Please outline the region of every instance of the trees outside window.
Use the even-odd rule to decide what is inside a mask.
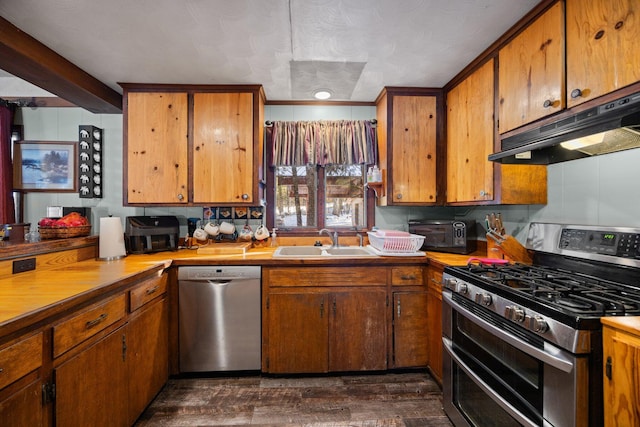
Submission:
[[[295,166],[277,166],[273,168],[274,179],[270,181],[275,183],[273,207],[274,226],[282,230],[302,230],[314,231],[323,228],[341,228],[358,229],[367,228],[367,198],[364,165],[327,165],[323,167],[317,165]]]

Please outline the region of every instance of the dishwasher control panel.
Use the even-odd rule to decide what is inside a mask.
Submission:
[[[178,281],[189,280],[195,281],[204,280],[236,279],[259,278],[261,277],[261,266],[186,266],[178,268]]]

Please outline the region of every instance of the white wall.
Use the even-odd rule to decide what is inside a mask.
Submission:
[[[488,212],[502,212],[508,232],[524,242],[529,222],[533,221],[640,227],[640,185],[640,148],[607,155],[548,166],[548,205],[533,205],[444,208],[414,207],[385,207],[376,209],[376,225],[382,228],[406,229],[408,219],[420,218],[467,218],[481,221]],[[104,129],[104,199],[80,199],[77,194],[53,193],[27,193],[25,197],[25,221],[34,224],[46,214],[46,206],[78,206],[91,207],[95,234],[100,217],[110,215],[123,217],[131,215],[175,215],[181,218],[186,233],[186,217],[202,217],[202,208],[132,208],[123,206],[122,179],[122,115],[95,115],[80,108],[23,108],[17,118],[18,124],[24,124],[25,140],[78,141],[78,125],[93,125]],[[265,120],[289,120],[342,119],[365,120],[375,118],[375,106],[266,106]]]

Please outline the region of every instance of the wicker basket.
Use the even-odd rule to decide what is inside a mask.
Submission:
[[[384,253],[413,253],[418,251],[422,247],[425,237],[420,235],[412,234],[408,236],[382,236],[378,235],[374,232],[368,232],[369,242],[374,248]]]
[[[90,234],[91,229],[91,225],[85,225],[87,226],[65,227],[44,227],[40,226],[39,231],[41,239],[69,238],[76,237],[86,236]]]

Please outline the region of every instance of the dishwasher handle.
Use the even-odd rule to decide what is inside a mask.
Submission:
[[[233,281],[230,279],[217,279],[215,280],[207,280],[206,282],[209,284],[223,286],[227,285]]]

